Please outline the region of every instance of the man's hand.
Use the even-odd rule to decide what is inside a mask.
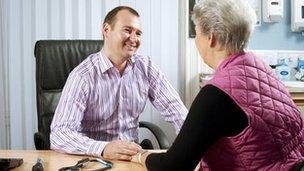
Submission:
[[[103,153],[103,157],[107,159],[112,159],[125,160],[130,161],[132,158],[132,156],[143,150],[142,149],[141,146],[135,143],[127,141],[117,140],[118,141],[113,141],[108,143],[105,147]]]

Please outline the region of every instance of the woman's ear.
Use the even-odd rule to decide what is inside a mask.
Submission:
[[[211,32],[208,37],[209,45],[209,47],[214,48],[216,47],[217,41],[216,37],[213,32]]]

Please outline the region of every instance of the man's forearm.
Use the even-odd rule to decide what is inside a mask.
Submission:
[[[74,154],[82,154],[95,156],[100,157],[105,146],[108,142],[102,141],[97,141],[82,135],[80,133],[72,131],[56,131],[56,128],[55,131],[51,131],[50,137],[51,149],[62,152]]]

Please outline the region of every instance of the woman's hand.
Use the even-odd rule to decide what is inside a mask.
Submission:
[[[131,161],[134,162],[139,163],[145,166],[145,160],[147,156],[147,155],[151,154],[146,150],[141,150],[141,151],[131,157]]]
[[[140,163],[141,163],[140,160],[141,156],[138,155],[142,155],[141,154],[140,152],[136,154],[131,157],[131,162]]]

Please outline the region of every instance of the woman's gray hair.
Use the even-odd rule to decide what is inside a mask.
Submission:
[[[254,26],[256,22],[256,16],[254,10],[250,6],[246,0],[200,0],[194,7],[192,16],[192,20],[201,32],[206,35],[214,34],[219,44],[227,49],[229,53],[239,53],[244,51],[248,44],[250,35],[253,30]]]

